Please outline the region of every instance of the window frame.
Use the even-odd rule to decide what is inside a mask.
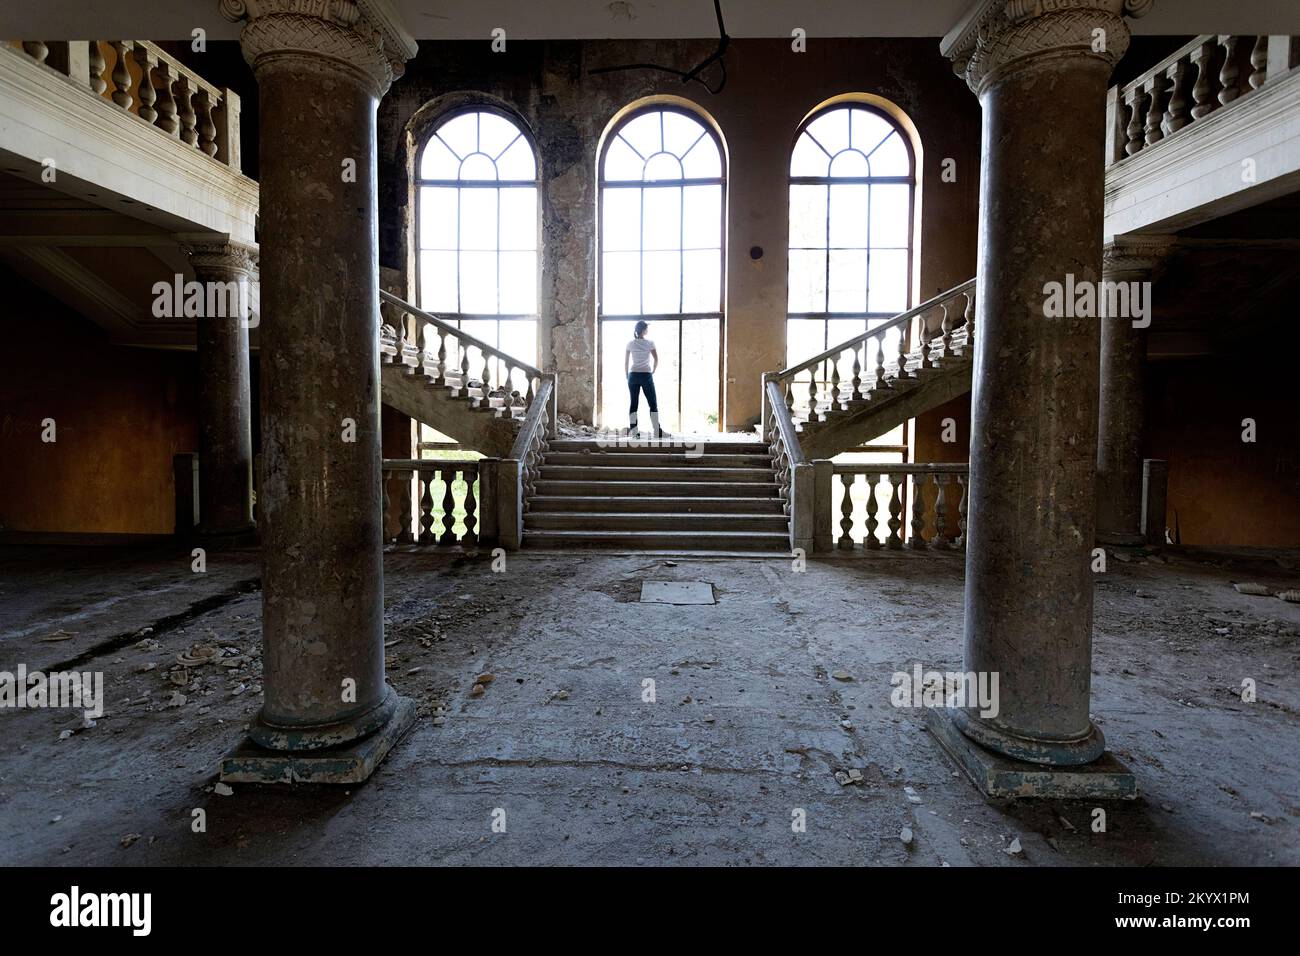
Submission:
[[[722,138],[711,118],[703,112],[678,103],[650,102],[630,110],[609,127],[597,156],[597,272],[596,297],[597,343],[595,353],[597,365],[597,406],[603,408],[604,374],[602,342],[604,321],[674,322],[678,325],[677,344],[677,413],[682,416],[683,346],[682,322],[712,319],[718,320],[718,431],[725,429],[724,400],[725,396],[727,271],[728,157]],[[685,242],[685,187],[711,185],[720,186],[718,264],[718,310],[665,313],[644,312],[645,273],[644,214],[647,189],[682,188],[683,214],[679,216],[679,256],[690,249]],[[637,118],[650,113],[677,113],[700,125],[704,132],[681,157],[674,155],[679,161],[708,135],[719,158],[719,176],[707,178],[681,178],[669,180],[607,180],[606,173],[608,151],[625,127]],[[638,305],[642,311],[626,314],[608,314],[604,311],[605,251],[604,208],[608,188],[640,190],[641,225],[637,248],[639,276]],[[679,258],[679,307],[685,304],[684,260]],[[626,143],[640,156],[640,152],[625,139]],[[656,153],[641,159],[647,163]]]

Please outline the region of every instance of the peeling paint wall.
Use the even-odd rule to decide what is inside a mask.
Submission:
[[[443,110],[474,101],[492,102],[516,112],[536,138],[542,178],[542,237],[539,352],[544,368],[558,372],[560,409],[582,420],[592,420],[596,386],[596,164],[601,135],[619,110],[642,97],[665,93],[688,98],[715,119],[725,141],[729,160],[726,299],[725,422],[729,429],[747,428],[759,418],[761,373],[784,367],[789,154],[799,122],[820,103],[844,93],[869,93],[891,100],[912,119],[922,140],[920,266],[917,302],[974,275],[979,172],[980,118],[978,101],[952,72],[933,40],[809,39],[807,53],[793,53],[788,40],[735,40],[727,55],[728,83],[721,95],[649,70],[590,76],[590,69],[640,61],[689,68],[713,51],[714,41],[509,42],[505,53],[491,53],[489,42],[422,42],[419,54],[379,106],[380,265],[412,271],[411,131],[423,133]],[[942,182],[943,160],[955,160],[956,182]],[[761,259],[750,259],[753,246],[764,250]]]

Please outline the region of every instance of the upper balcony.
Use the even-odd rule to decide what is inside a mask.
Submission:
[[[180,243],[197,235],[254,243],[259,185],[240,171],[240,100],[234,92],[214,86],[154,43],[133,40],[0,43],[0,254],[14,269],[108,329],[114,340],[128,344],[185,346],[193,343],[193,320],[156,318],[151,309],[153,283],[177,275],[194,276]]]

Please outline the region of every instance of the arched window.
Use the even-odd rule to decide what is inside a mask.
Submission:
[[[725,171],[720,140],[709,124],[685,108],[658,104],[632,113],[607,135],[600,160],[600,251],[601,421],[608,427],[626,425],[628,397],[623,370],[625,348],[637,320],[647,319],[661,361],[656,380],[662,427],[678,433],[719,429],[721,402],[720,365],[723,307]]]
[[[860,103],[838,103],[818,112],[801,126],[791,155],[787,346],[787,368],[906,310],[911,304],[914,161],[910,140],[885,113]]]
[[[529,364],[537,365],[537,327],[538,171],[533,145],[515,120],[491,108],[475,108],[450,115],[437,126],[421,148],[417,168],[418,304],[484,341]],[[494,381],[501,382],[501,369],[494,371]]]

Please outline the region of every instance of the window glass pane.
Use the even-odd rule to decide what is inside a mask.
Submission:
[[[493,250],[497,248],[497,200],[498,190],[483,188],[460,189],[461,214],[460,219],[460,248],[474,250]]]
[[[460,180],[479,181],[494,181],[497,177],[497,167],[485,154],[475,153],[466,157],[460,166],[459,175]]]
[[[705,134],[706,130],[700,121],[683,113],[672,111],[663,111],[664,150],[680,158],[695,145],[700,136]],[[700,143],[700,147],[704,148],[706,144]]]
[[[721,312],[720,280],[721,276],[721,250],[684,252],[683,257],[683,312]]]
[[[504,180],[533,180],[537,179],[535,161],[532,149],[527,139],[521,135],[497,160],[498,176]]]
[[[852,146],[866,154],[870,154],[883,140],[894,132],[894,127],[877,113],[861,108],[853,108],[851,112]]]
[[[620,128],[619,135],[645,159],[662,150],[662,145],[660,111],[639,114]]]
[[[537,199],[535,187],[502,188],[499,192],[500,214],[500,244],[502,249],[529,251],[537,249]]]
[[[515,125],[500,115],[486,111],[479,113],[479,140],[478,151],[482,152],[494,160],[501,155],[504,151],[520,133]]]
[[[498,340],[502,351],[530,365],[537,366],[537,322],[533,320],[504,320],[499,323]],[[529,386],[525,373],[517,370],[511,381],[511,388],[525,395]]]
[[[500,312],[508,314],[528,314],[536,312],[537,307],[536,296],[536,252],[501,252],[500,257]]]
[[[788,307],[790,312],[813,312],[826,310],[826,251],[791,249],[789,255],[789,298]]]
[[[642,308],[644,314],[677,313],[681,308],[681,256],[679,252],[645,252],[643,260],[643,275]]]
[[[786,368],[792,367],[824,351],[825,323],[823,319],[787,319],[787,349]],[[801,395],[796,400],[803,400]]]
[[[457,189],[449,187],[421,187],[419,197],[419,215],[418,239],[421,248],[451,250],[456,249],[457,227]]]
[[[714,138],[706,133],[683,158],[683,170],[685,178],[700,179],[716,179],[722,176],[721,154]]]
[[[871,186],[871,246],[876,247],[888,247],[903,248],[908,247],[910,198],[911,187],[906,184],[878,184]]]
[[[634,315],[640,311],[640,254],[636,252],[605,252],[602,261],[601,292],[602,299],[601,310],[604,314],[619,315]]]
[[[433,136],[427,141],[421,156],[420,177],[424,179],[457,179],[460,160],[439,137]]]
[[[477,150],[477,113],[463,113],[452,118],[437,129],[437,134],[457,156],[463,158]]]
[[[810,176],[823,177],[827,175],[829,166],[830,158],[827,154],[807,133],[801,135],[797,141],[792,155],[791,166],[791,176]]]
[[[844,107],[830,110],[813,120],[805,129],[829,154],[834,155],[849,146],[849,110]]]
[[[830,186],[830,243],[832,247],[866,248],[868,244],[868,200],[870,188],[867,184],[836,184]]]
[[[719,367],[720,324],[718,319],[694,319],[681,322],[681,362],[680,377],[681,387],[680,418],[668,429],[679,433],[699,434],[718,430],[719,417]]]
[[[647,191],[644,200],[644,224],[642,232],[643,248],[649,250],[681,249],[681,213],[682,191],[680,186]]]
[[[634,320],[605,320],[600,323],[601,381],[601,397],[600,420],[607,427],[626,427],[629,403],[629,394],[623,370],[626,345],[633,338]],[[643,395],[640,402],[641,414],[645,415],[646,404]]]
[[[865,157],[855,150],[846,150],[836,155],[833,159],[830,166],[830,176],[835,178],[866,177],[872,173]]]
[[[629,145],[619,136],[615,136],[606,151],[604,167],[604,178],[608,181],[641,181],[643,173],[644,158],[637,155]]]
[[[722,188],[720,184],[707,186],[691,186],[685,188],[683,215],[684,248],[720,249]]]
[[[795,248],[804,247],[825,248],[827,240],[827,187],[822,185],[792,185],[790,189],[790,247]]]
[[[426,252],[419,254],[420,282],[420,305],[426,311],[437,313],[457,312],[457,277],[455,252]]]
[[[878,176],[907,176],[911,174],[911,165],[906,145],[899,134],[896,132],[869,156],[873,175]]]
[[[645,164],[643,176],[645,181],[649,182],[684,179],[681,163],[676,157],[666,153],[657,153],[649,158]]]
[[[870,312],[898,313],[907,310],[907,263],[908,255],[906,250],[873,250],[871,254],[870,273]]]
[[[637,250],[640,246],[640,210],[642,191],[638,189],[616,188],[603,190],[602,199],[602,248],[611,251]]]
[[[459,271],[460,291],[460,311],[464,313],[495,313],[497,309],[497,256],[496,252],[462,251],[460,255]]]
[[[867,303],[867,255],[865,250],[834,250],[830,252],[830,275],[828,295],[828,312],[865,312]]]

